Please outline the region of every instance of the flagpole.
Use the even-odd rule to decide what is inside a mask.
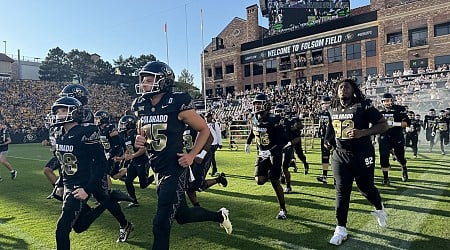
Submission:
[[[167,24],[166,22],[164,25],[165,36],[166,42],[166,56],[167,64],[169,64],[169,55],[168,40]]]
[[[200,12],[201,20],[201,31],[202,49],[202,64],[203,82],[203,90],[204,106],[204,110],[205,114],[207,110],[206,91],[206,81],[205,62],[205,54],[204,56],[205,51],[204,42],[203,23],[203,12],[201,8]]]

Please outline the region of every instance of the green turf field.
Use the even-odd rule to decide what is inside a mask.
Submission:
[[[294,193],[286,195],[288,219],[283,221],[275,219],[278,212],[278,206],[270,183],[259,187],[253,179],[255,152],[254,148],[250,155],[244,154],[242,144],[238,151],[229,151],[225,145],[217,154],[218,169],[226,173],[229,183],[228,187],[214,186],[209,190],[198,195],[201,205],[206,208],[216,210],[222,207],[228,208],[233,226],[233,235],[228,235],[215,223],[209,222],[180,225],[174,223],[171,236],[171,249],[336,249],[328,242],[333,233],[335,225],[334,208],[334,191],[332,183],[325,185],[317,182],[315,177],[321,173],[319,147],[312,148],[308,146],[307,155],[311,169],[308,175],[303,175],[303,166],[297,161],[299,172],[292,174]],[[397,162],[392,162],[390,187],[381,186],[381,169],[376,169],[376,182],[389,215],[388,228],[380,228],[370,213],[374,208],[357,192],[355,185],[350,206],[348,228],[349,238],[340,248],[347,249],[450,249],[450,170],[449,155],[443,156],[438,153],[419,153],[418,159],[412,159],[411,151],[407,150],[410,181],[403,183],[400,178],[401,172]],[[45,199],[52,188],[42,173],[42,168],[50,157],[49,149],[38,144],[10,145],[9,160],[18,171],[17,180],[11,180],[7,169],[0,165],[0,173],[4,180],[0,184],[0,249],[55,249],[55,225],[60,213],[61,205],[58,201]],[[133,209],[125,209],[126,203],[122,203],[125,214],[136,226],[127,243],[115,243],[118,233],[118,224],[107,211],[95,222],[88,231],[81,234],[71,233],[72,249],[150,249],[152,242],[152,220],[155,209],[155,187],[153,183],[147,190],[136,189],[141,206]],[[114,187],[125,190],[124,183],[117,181]]]

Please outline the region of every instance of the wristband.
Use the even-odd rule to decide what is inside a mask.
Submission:
[[[401,127],[402,123],[403,122],[393,122],[392,126],[397,127]]]

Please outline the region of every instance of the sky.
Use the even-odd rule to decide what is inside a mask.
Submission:
[[[19,48],[21,57],[29,61],[43,60],[51,49],[59,47],[67,53],[73,49],[99,54],[103,60],[113,63],[121,55],[125,58],[132,56],[138,57],[144,54],[152,54],[159,60],[168,63],[178,77],[183,69],[187,69],[194,77],[194,85],[201,86],[201,51],[236,17],[246,20],[246,7],[257,3],[259,7],[259,0],[165,0],[84,0],[68,1],[46,0],[33,1],[27,0],[0,0],[1,25],[0,34],[0,52],[4,53],[6,44],[6,54],[16,60]],[[370,4],[370,0],[351,0],[351,9]],[[268,28],[267,18],[262,17],[259,9],[259,25]]]

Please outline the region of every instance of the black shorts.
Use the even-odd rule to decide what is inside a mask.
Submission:
[[[282,158],[281,154],[275,154],[270,157],[265,159],[264,159],[258,156],[256,160],[255,167],[255,176],[263,176],[267,177],[272,180],[278,180],[281,176],[281,172]]]
[[[49,169],[55,170],[60,169],[61,165],[59,161],[57,160],[56,156],[53,156],[47,163],[45,166],[47,168],[51,168]]]

